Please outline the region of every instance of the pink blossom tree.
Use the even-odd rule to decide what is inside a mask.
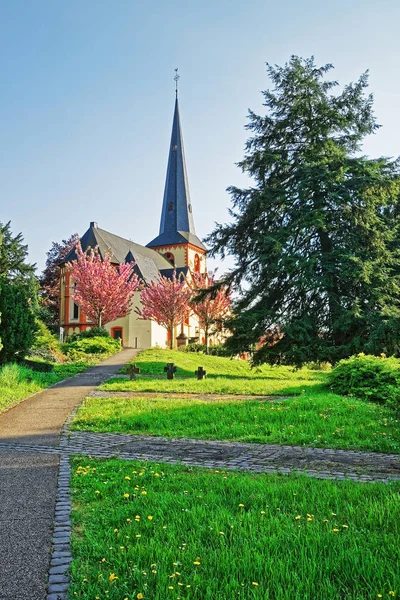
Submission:
[[[170,348],[174,348],[174,328],[184,321],[188,313],[190,300],[192,292],[183,276],[177,276],[175,270],[172,275],[171,279],[162,276],[157,280],[152,281],[142,290],[141,295],[142,309],[135,309],[140,319],[152,320],[167,329],[169,336]]]
[[[212,290],[215,285],[215,276],[206,274],[192,273],[192,285],[193,297],[191,303],[191,308],[198,318],[200,327],[204,330],[205,338],[205,343],[208,353],[208,344],[209,336],[221,323],[223,319],[229,313],[231,302],[230,297],[226,290],[222,288]],[[209,289],[211,291],[207,294],[204,292]]]
[[[102,259],[97,248],[91,249],[87,252],[83,252],[80,243],[76,244],[77,260],[66,264],[75,286],[72,298],[87,316],[96,326],[101,327],[113,320],[127,315],[130,311],[134,293],[141,286],[138,277],[132,271],[133,263],[120,263],[117,267],[111,263],[111,252],[107,252]]]

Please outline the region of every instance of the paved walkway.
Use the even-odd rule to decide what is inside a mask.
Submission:
[[[46,596],[46,581],[49,564],[51,536],[57,493],[57,480],[60,449],[51,453],[46,452],[47,446],[56,449],[59,445],[61,428],[68,415],[94,388],[117,372],[121,366],[133,358],[138,351],[127,349],[85,372],[31,397],[0,416],[0,600],[43,600]]]

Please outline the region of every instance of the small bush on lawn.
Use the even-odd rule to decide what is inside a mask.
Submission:
[[[179,349],[182,351],[192,353],[200,353],[207,354],[207,348],[205,344],[197,343],[192,343]],[[224,345],[218,345],[214,346],[208,346],[208,354],[212,356],[220,356],[227,357],[231,356],[231,354]]]
[[[44,323],[38,319],[36,319],[37,330],[34,343],[28,354],[29,358],[35,358],[54,363],[63,363],[66,359],[61,350],[61,346],[55,335],[53,335]]]
[[[85,338],[66,343],[63,348],[68,357],[73,360],[78,360],[84,356],[90,354],[110,354],[118,351],[121,347],[119,342],[110,337],[91,337]]]
[[[328,380],[333,391],[339,394],[346,395],[350,395],[380,403],[384,403],[398,409],[400,408],[400,360],[394,358],[378,357],[369,355],[359,354],[359,355],[340,361],[330,374]]]
[[[79,334],[79,338],[82,339],[97,337],[102,337],[109,338],[111,337],[109,333],[105,328],[99,327],[93,327],[89,329],[84,331],[83,331]]]

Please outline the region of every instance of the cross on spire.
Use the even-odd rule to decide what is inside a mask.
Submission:
[[[176,84],[175,92],[176,90],[176,96],[178,93],[178,80],[180,79],[180,75],[178,73],[178,68],[175,68],[175,73],[174,80]]]

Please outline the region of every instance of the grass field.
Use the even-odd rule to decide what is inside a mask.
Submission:
[[[54,366],[54,372],[46,373],[41,373],[19,365],[13,364],[8,364],[0,368],[0,413],[18,401],[51,385],[85,370],[94,363],[81,362],[75,363],[67,363]]]
[[[183,437],[265,443],[270,443],[364,450],[392,453],[400,453],[400,437],[399,416],[385,407],[351,398],[345,398],[326,392],[318,393],[311,391],[282,402],[246,401],[211,402],[199,400],[152,398],[87,398],[80,409],[71,428],[89,431],[116,432],[174,437]]]
[[[141,371],[139,378],[134,381],[117,378],[111,379],[100,387],[101,390],[110,391],[182,392],[229,394],[268,395],[274,394],[283,395],[299,394],[304,390],[324,382],[327,376],[323,373],[306,369],[295,370],[291,367],[273,367],[266,365],[256,369],[251,369],[248,362],[193,353],[156,349],[151,349],[141,353],[135,360]],[[174,362],[178,369],[174,380],[168,381],[163,371],[164,367],[169,362]],[[194,373],[200,365],[207,370],[207,379],[200,381],[196,379]]]
[[[400,518],[400,483],[380,484],[362,484],[350,481],[337,482],[317,480],[299,476],[284,477],[215,471],[112,460],[108,461],[74,458],[72,484],[73,512],[72,563],[70,597],[95,600],[170,600],[258,600],[369,600],[398,597],[400,590]]]

